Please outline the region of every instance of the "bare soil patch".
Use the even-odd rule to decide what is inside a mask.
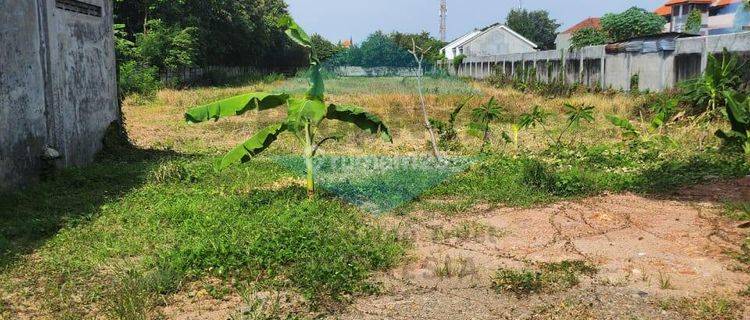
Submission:
[[[654,199],[632,194],[608,195],[529,209],[496,209],[478,208],[459,217],[448,218],[426,212],[416,212],[400,220],[407,236],[414,240],[415,248],[411,262],[380,277],[386,289],[383,294],[358,300],[343,317],[350,319],[538,319],[592,319],[613,318],[684,319],[687,311],[668,307],[664,301],[679,299],[684,301],[722,299],[735,302],[733,309],[714,317],[749,318],[750,313],[741,306],[750,304],[750,300],[737,295],[750,284],[750,273],[727,253],[736,252],[749,231],[737,227],[737,223],[719,216],[721,202],[729,195],[731,200],[750,200],[750,180],[743,180],[704,185],[674,192],[673,199]],[[599,272],[593,277],[584,277],[576,288],[560,292],[521,296],[497,292],[491,287],[492,277],[498,268],[519,269],[543,262],[558,262],[564,260],[584,260],[596,266]],[[698,304],[687,302],[690,307],[701,308]]]

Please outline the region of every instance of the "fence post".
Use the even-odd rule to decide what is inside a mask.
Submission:
[[[600,59],[600,82],[601,88],[603,91],[606,87],[606,47],[605,45],[602,49]]]

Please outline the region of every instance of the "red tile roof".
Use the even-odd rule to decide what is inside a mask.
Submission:
[[[587,28],[593,28],[597,29],[601,28],[600,18],[590,17],[569,28],[563,32],[561,33],[565,34],[569,34],[582,29]]]
[[[662,16],[670,16],[672,13],[672,8],[666,5],[660,7],[656,10],[655,11],[656,14]]]

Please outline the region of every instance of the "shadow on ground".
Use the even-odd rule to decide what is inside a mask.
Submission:
[[[0,194],[0,269],[13,263],[21,256],[32,252],[56,234],[61,228],[88,222],[98,214],[102,205],[117,200],[131,190],[143,184],[154,167],[167,159],[184,156],[171,151],[147,150],[130,147],[120,147],[113,153],[100,155],[96,163],[86,167],[56,171],[45,176],[40,183],[19,191]]]

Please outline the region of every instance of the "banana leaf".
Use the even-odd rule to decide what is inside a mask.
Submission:
[[[361,129],[372,134],[380,134],[381,139],[392,143],[393,140],[389,130],[385,124],[376,115],[369,113],[358,107],[354,106],[343,105],[339,106],[332,104],[328,108],[326,118],[333,120],[337,120],[354,124]]]
[[[232,150],[223,157],[218,164],[218,168],[221,170],[225,169],[229,166],[234,164],[246,162],[265,150],[277,139],[278,135],[287,130],[286,124],[275,124],[265,128],[258,132],[251,138]]]
[[[324,103],[318,100],[300,99],[289,99],[289,109],[287,122],[291,125],[293,125],[298,128],[306,122],[317,124],[325,118],[326,114],[326,107]]]
[[[219,118],[244,114],[248,111],[255,109],[261,111],[284,105],[289,98],[289,94],[273,94],[260,92],[258,93],[251,93],[237,96],[190,109],[185,115],[187,123],[198,123],[210,120],[218,120]]]

